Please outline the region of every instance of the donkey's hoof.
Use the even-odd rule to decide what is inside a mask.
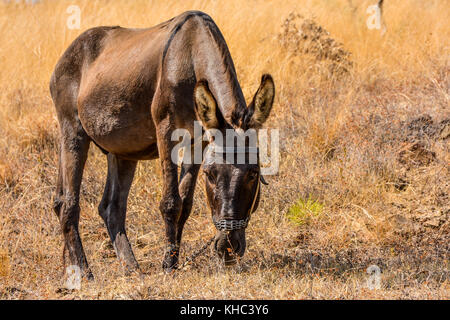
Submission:
[[[179,251],[179,247],[173,246],[169,246],[166,251],[163,262],[162,266],[165,271],[168,272],[172,272],[172,271],[177,269],[178,265]]]
[[[178,259],[175,260],[177,261],[164,261],[162,266],[164,271],[167,273],[171,273],[178,269]]]
[[[141,277],[144,275],[139,266],[137,266],[133,264],[134,265],[129,265],[125,266],[124,271],[124,275],[128,277],[131,276],[137,276]]]
[[[171,256],[165,258],[162,265],[163,269],[166,273],[170,273],[178,269],[178,256]]]

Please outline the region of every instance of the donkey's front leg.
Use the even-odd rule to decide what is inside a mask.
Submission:
[[[177,228],[181,213],[182,202],[178,188],[178,173],[177,164],[172,162],[171,155],[171,151],[177,142],[171,140],[171,134],[174,129],[169,116],[157,124],[158,151],[161,161],[163,180],[163,188],[162,197],[159,208],[165,223],[165,230],[167,245],[163,262],[163,267],[167,272],[177,268],[179,252],[179,245],[177,242]]]
[[[182,201],[181,215],[178,221],[177,230],[177,245],[180,246],[181,239],[184,226],[192,210],[194,193],[198,174],[200,168],[200,164],[182,164],[180,175],[179,184],[179,190]]]

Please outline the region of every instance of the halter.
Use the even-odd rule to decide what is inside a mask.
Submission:
[[[261,181],[265,181],[259,173],[258,180],[255,195],[253,199],[252,204],[247,214],[247,218],[243,219],[222,219],[217,221],[213,217],[213,222],[216,228],[220,231],[231,231],[235,230],[244,229],[247,227],[257,199],[260,191],[260,187]],[[235,154],[240,153],[255,153],[259,156],[259,149],[256,147],[226,147],[224,148],[215,146],[213,150],[216,153],[220,153],[224,154],[231,153]]]

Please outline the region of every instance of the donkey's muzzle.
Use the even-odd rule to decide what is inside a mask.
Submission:
[[[237,258],[243,256],[246,248],[245,231],[243,228],[238,230],[230,231],[219,231],[216,235],[214,242],[214,249],[221,259],[223,259],[226,265],[233,264],[237,261]]]

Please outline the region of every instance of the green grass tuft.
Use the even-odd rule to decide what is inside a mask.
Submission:
[[[311,220],[317,218],[323,213],[323,209],[324,205],[310,196],[306,199],[299,198],[295,204],[290,207],[287,214],[287,218],[292,222],[300,226],[302,225],[309,224]]]

